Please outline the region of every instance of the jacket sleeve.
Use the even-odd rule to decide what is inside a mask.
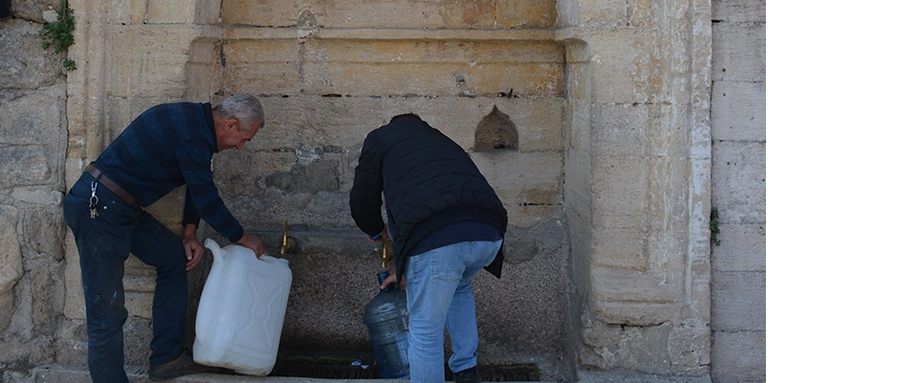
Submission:
[[[244,232],[243,228],[237,220],[230,212],[219,195],[217,188],[213,181],[211,165],[212,153],[202,149],[202,145],[192,145],[188,143],[177,148],[178,159],[187,187],[183,220],[183,224],[192,223],[198,223],[200,218],[207,222],[211,227],[231,241],[236,242],[242,237]]]
[[[186,186],[185,190],[182,225],[190,224],[199,225],[200,217],[192,200],[190,189]]]
[[[384,228],[384,224],[381,214],[383,184],[382,173],[382,154],[378,151],[377,136],[373,130],[365,139],[355,172],[353,184],[350,194],[350,203],[351,215],[358,227],[372,238],[376,237]]]

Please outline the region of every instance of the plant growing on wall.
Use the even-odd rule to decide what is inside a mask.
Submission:
[[[74,44],[74,37],[73,33],[75,24],[75,18],[70,8],[69,8],[66,0],[61,0],[56,21],[48,22],[44,25],[41,35],[43,41],[42,46],[45,49],[53,48],[54,53],[63,53],[67,51],[68,47]],[[65,70],[70,71],[76,69],[76,65],[73,60],[66,58],[63,63]]]

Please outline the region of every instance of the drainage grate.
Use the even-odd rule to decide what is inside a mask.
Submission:
[[[306,357],[299,357],[288,359],[280,358],[269,376],[318,378],[325,379],[380,379],[376,366],[372,365],[367,368],[363,368],[352,359],[321,357],[314,358]],[[509,365],[487,365],[479,366],[479,371],[482,381],[489,382],[505,382],[514,381],[519,382],[540,381],[540,372],[535,364],[511,364]],[[452,373],[447,368],[446,373],[446,380],[453,381]],[[362,361],[363,366],[369,362]]]
[[[297,357],[289,359],[279,358],[269,376],[301,377],[335,379],[375,379],[379,378],[377,370],[373,365],[366,368],[352,365],[355,360],[351,359],[320,357],[315,358],[307,357]]]
[[[479,374],[482,381],[493,382],[507,382],[512,381],[521,382],[540,381],[540,372],[536,365],[532,364],[518,364],[516,365],[493,365],[479,366]],[[448,381],[453,381],[452,374],[446,377]]]

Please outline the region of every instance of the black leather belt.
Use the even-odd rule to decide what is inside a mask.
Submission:
[[[128,204],[135,207],[140,207],[137,203],[136,199],[124,189],[122,188],[111,179],[103,174],[103,172],[97,168],[92,163],[86,168],[85,172],[91,175],[116,195]]]

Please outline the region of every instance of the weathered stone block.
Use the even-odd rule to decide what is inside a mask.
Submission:
[[[442,96],[455,95],[470,96],[495,94],[513,89],[527,95],[557,96],[561,94],[562,64],[511,64],[489,63],[481,64],[476,68],[463,63],[445,64],[409,64],[401,63],[386,65],[378,63],[347,63],[333,62],[328,64],[320,63],[310,63],[303,66],[304,76],[302,86],[305,92],[325,94],[349,94],[362,96],[383,94],[394,95],[437,95]]]
[[[81,273],[79,257],[77,247],[73,236],[70,229],[66,231],[65,258],[65,309],[64,307],[65,316],[70,319],[85,319],[84,299],[83,290],[81,279]]]
[[[741,331],[737,332],[723,331],[713,331],[711,374],[715,382],[764,382],[766,378],[766,331]]]
[[[688,137],[684,130],[673,127],[676,123],[672,121],[674,116],[682,114],[680,108],[658,103],[650,104],[632,104],[598,105],[593,108],[591,120],[595,125],[592,141],[594,154],[603,158],[628,157],[684,159],[689,155]]]
[[[228,93],[240,93],[286,95],[296,95],[300,93],[301,73],[298,64],[285,62],[264,62],[262,63],[242,63],[228,64],[224,73],[223,90]]]
[[[62,64],[63,55],[54,53],[42,48],[40,34],[42,25],[18,19],[12,18],[0,20],[0,52],[4,52],[0,57],[0,88],[34,89],[51,84],[61,80]],[[7,54],[10,52],[16,52],[16,54]]]
[[[321,191],[314,194],[302,212],[298,214],[296,223],[321,227],[354,227],[355,225],[350,214],[349,207],[349,192],[343,192]]]
[[[6,330],[9,325],[12,315],[16,309],[15,295],[11,288],[6,291],[0,292],[0,331]]]
[[[712,206],[718,208],[720,224],[749,224],[765,222],[766,195],[765,190],[765,143],[717,141],[713,143],[712,189],[718,191],[712,195]]]
[[[18,209],[8,205],[0,205],[0,303],[4,303],[0,307],[0,330],[4,329],[9,325],[11,317],[16,308],[14,304],[14,287],[24,273],[20,243],[17,231],[18,221]]]
[[[596,127],[593,131],[593,149],[595,154],[606,158],[623,156],[634,157],[643,157],[649,155],[650,151],[649,135],[651,134],[651,110],[645,105],[620,104],[622,105],[598,105],[593,108],[592,120]]]
[[[233,63],[263,63],[286,62],[297,63],[300,57],[301,42],[295,39],[291,40],[283,39],[266,39],[264,40],[231,40],[226,42],[222,47],[227,65]]]
[[[320,24],[327,28],[376,28],[425,29],[496,29],[519,28],[548,28],[554,26],[556,19],[555,1],[547,0],[531,1],[499,0],[456,0],[436,2],[411,2],[403,0],[393,0],[368,3],[362,8],[355,0],[337,0],[324,3],[322,10],[316,13]],[[322,11],[322,17],[317,14]]]
[[[650,37],[637,30],[624,29],[620,30],[598,32],[587,38],[589,48],[591,77],[592,102],[598,104],[632,103],[637,102],[642,103],[650,101],[654,90],[649,86],[654,84],[659,85],[660,78],[653,73],[661,69],[650,63],[650,54],[646,47],[652,44]]]
[[[561,150],[563,102],[560,98],[512,98],[484,97],[470,98],[448,97],[337,97],[299,96],[299,98],[265,97],[261,99],[266,113],[267,123],[251,144],[256,149],[286,149],[303,147],[334,146],[350,148],[361,144],[368,132],[388,122],[393,115],[412,112],[418,114],[433,127],[441,131],[465,149],[470,150],[474,144],[474,132],[480,120],[496,105],[501,112],[509,115],[519,134],[519,152],[548,151]],[[358,154],[358,147],[351,156],[355,158]]]
[[[323,97],[316,95],[310,96],[302,95],[298,97],[264,97],[260,99],[265,110],[267,123],[252,143],[257,150],[293,151],[302,147],[342,146],[348,148],[361,144],[367,133],[383,123],[383,103],[381,99],[362,97]]]
[[[203,34],[201,27],[190,25],[132,25],[118,26],[114,25],[109,27],[107,45],[112,46],[128,46],[132,49],[109,50],[107,78],[116,80],[107,82],[108,96],[133,97],[181,98],[187,87],[186,64],[190,61],[192,42]]]
[[[507,210],[510,225],[528,227],[561,209],[560,193],[562,170],[562,154],[551,152],[525,154],[512,151],[502,150],[494,152],[475,152],[470,154],[473,161],[494,189]]]
[[[766,8],[766,0],[714,0],[711,2],[712,8],[712,20],[718,20],[736,22],[765,22]]]
[[[530,1],[508,0],[496,0],[497,7],[495,26],[502,28],[552,28],[555,26],[557,17],[555,0],[534,0]]]
[[[606,27],[617,26],[624,26],[627,20],[627,15],[630,5],[627,0],[602,0],[598,1],[572,0],[570,1],[560,1],[557,7],[562,21],[562,26],[568,27],[575,26],[581,27],[596,26],[602,26]]]
[[[62,311],[64,299],[64,283],[62,279],[63,264],[52,258],[43,257],[33,262],[29,269],[29,278],[31,285],[31,292],[32,310],[31,317],[35,333],[48,336],[55,335],[57,328],[59,315]]]
[[[221,64],[223,45],[220,40],[213,38],[200,38],[195,40],[191,43],[190,54],[190,60],[187,65],[186,71],[187,91],[185,95],[186,99],[205,100],[211,100],[216,93],[221,93],[224,69]]]
[[[712,46],[712,81],[722,80],[737,81],[765,81],[766,77],[765,32],[765,23],[727,23],[713,23]]]
[[[59,191],[54,190],[47,186],[24,186],[13,188],[11,195],[10,196],[17,201],[25,203],[52,206],[57,207],[61,204],[63,197],[63,193]]]
[[[349,212],[349,196],[347,192],[334,192],[322,191],[314,193],[285,193],[274,188],[259,196],[238,196],[230,198],[226,201],[239,220],[247,227],[261,228],[277,226],[280,231],[280,224],[285,222],[290,225],[307,225],[311,227],[355,227]]]
[[[685,27],[688,21],[687,16],[691,11],[686,9],[687,2],[682,1],[668,6],[672,8],[664,10],[656,0],[631,0],[626,11],[628,21],[625,26],[644,28],[651,28],[664,17],[670,17],[677,22],[679,27]],[[707,8],[709,6],[695,5],[697,10]],[[693,17],[697,17],[706,14],[701,12],[694,15]],[[709,31],[707,28],[705,31],[708,36]],[[699,33],[699,30],[694,31]]]
[[[753,330],[764,331],[766,327],[765,315],[766,311],[766,293],[765,272],[737,272],[715,271],[712,277],[712,293],[711,297],[712,309],[712,329],[718,331],[742,331]]]
[[[307,12],[321,19],[323,11],[321,2],[312,0],[272,0],[263,2],[243,0],[223,0],[221,4],[222,21],[226,24],[231,24],[276,27],[282,27],[298,25],[302,13]]]
[[[87,333],[85,321],[81,320],[63,319],[59,327],[58,336],[57,340],[54,345],[55,356],[56,363],[63,365],[79,368],[87,369]]]
[[[737,140],[765,142],[766,138],[766,87],[765,82],[749,82],[715,81],[712,85],[712,102],[711,117],[712,137],[716,140]]]
[[[187,0],[155,0],[146,2],[146,24],[188,24],[194,22],[195,1]]]
[[[591,157],[586,150],[582,150],[568,149],[565,154],[565,165],[566,185],[565,192],[573,196],[578,196],[578,200],[573,200],[573,206],[577,205],[586,207],[590,206],[592,186],[591,165]]]
[[[62,212],[58,205],[52,207],[27,210],[24,219],[24,230],[26,234],[27,248],[33,250],[36,254],[47,255],[56,260],[62,260],[63,256],[63,241],[66,228],[63,222]]]
[[[322,94],[365,95],[460,95],[473,96],[512,91],[526,95],[558,96],[562,94],[563,49],[560,45],[549,43],[522,42],[512,43],[481,42],[418,41],[308,40],[304,54],[303,77],[303,91]],[[504,61],[497,61],[498,52],[503,52]]]
[[[709,327],[709,323],[703,320],[693,319],[689,319],[674,326],[669,343],[670,356],[672,357],[672,364],[674,369],[685,374],[698,375],[708,375],[709,371],[711,334]]]
[[[106,16],[110,23],[123,25],[130,24],[141,24],[146,22],[147,18],[147,2],[144,0],[108,0],[103,7],[106,12]],[[88,17],[80,18],[76,14],[76,23],[80,22]]]
[[[279,150],[269,151],[229,151],[218,154],[214,157],[214,179],[221,193],[227,196],[249,196],[253,197],[260,196],[266,189],[265,179],[275,173],[287,173],[300,164],[300,149],[284,148]],[[255,139],[249,145],[253,146],[261,140]],[[305,180],[297,180],[302,183]]]
[[[11,12],[14,17],[28,20],[39,23],[43,23],[46,21],[42,14],[48,11],[57,12],[60,2],[57,0],[11,0]]]
[[[650,167],[645,158],[630,156],[625,157],[602,157],[593,159],[594,163],[592,189],[594,196],[594,220],[598,227],[640,227],[644,224],[650,189]]]
[[[46,146],[30,145],[24,145],[22,146],[12,146],[0,148],[0,161],[3,165],[0,169],[0,187],[12,187],[22,185],[33,185],[47,183],[51,181],[54,174],[51,164],[56,162],[49,158]]]
[[[314,193],[320,191],[336,191],[340,185],[339,162],[335,160],[315,160],[305,165],[296,165],[288,172],[281,172],[268,175],[265,179],[267,188],[274,188],[289,193]]]
[[[300,90],[301,79],[300,58],[300,45],[297,40],[238,40],[229,42],[222,47],[225,63],[223,85],[225,90],[230,93],[241,93],[287,95],[297,95]]]
[[[209,24],[216,23],[218,18],[220,1],[202,0],[155,0],[146,2],[146,23],[151,24]]]
[[[11,144],[15,145],[28,144],[40,144],[62,146],[64,139],[62,134],[66,130],[61,126],[65,125],[65,84],[60,84],[43,88],[36,92],[8,91],[0,92],[0,144]]]
[[[670,335],[673,327],[671,323],[664,323],[652,326],[628,326],[610,325],[600,322],[583,319],[582,324],[583,328],[582,335],[586,347],[581,350],[579,357],[583,363],[603,369],[623,368],[631,370],[654,373],[667,373],[671,371],[672,361],[668,351]]]
[[[659,260],[649,256],[650,269],[646,270],[632,270],[608,267],[592,263],[591,274],[591,293],[595,313],[609,323],[635,324],[656,323],[671,319],[673,313],[670,306],[652,307],[677,302],[682,298],[682,292],[678,289],[683,285],[681,270],[673,265],[659,265]],[[634,322],[636,317],[640,322]]]
[[[260,196],[237,195],[226,198],[226,204],[239,221],[245,226],[245,231],[248,226],[261,227],[265,225],[274,226],[282,223],[295,224],[306,224],[309,219],[306,209],[314,195],[306,193],[287,194],[276,190],[271,190]],[[309,222],[309,224],[326,224],[323,222]]]
[[[53,338],[45,336],[37,336],[31,337],[31,333],[20,338],[21,334],[14,334],[6,333],[12,335],[0,343],[0,364],[4,365],[3,371],[12,371],[18,368],[23,368],[37,364],[52,363],[52,346]]]
[[[719,225],[720,232],[719,237],[722,245],[712,246],[712,265],[714,271],[766,271],[766,227],[764,222],[757,224],[723,224]]]
[[[595,257],[592,262],[596,265],[642,270],[649,266],[648,253],[648,230],[639,223],[629,227],[596,227],[592,229],[593,234],[590,242],[594,251]]]

